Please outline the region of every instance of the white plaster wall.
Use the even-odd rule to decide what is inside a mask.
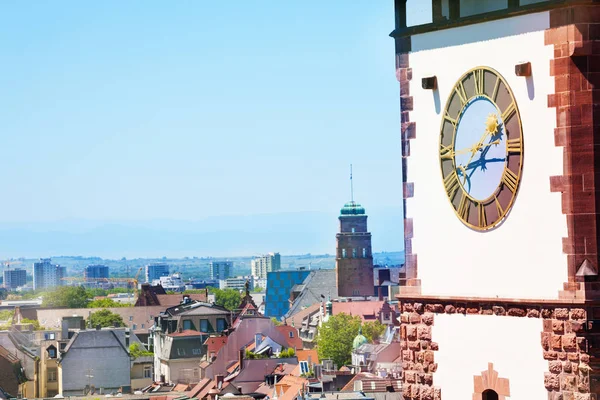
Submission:
[[[544,374],[548,369],[548,364],[543,358],[543,351],[540,341],[540,334],[543,329],[542,319],[534,318],[501,316],[449,314],[440,314],[435,316],[435,323],[432,329],[432,337],[439,345],[439,350],[435,352],[435,360],[438,364],[438,368],[434,375],[434,386],[441,387],[443,399],[471,399],[474,388],[474,376],[478,376],[488,369],[488,363],[492,363],[500,378],[509,378],[511,400],[547,399],[547,392],[544,386]]]
[[[410,90],[415,106],[409,117],[416,123],[416,139],[410,141],[411,155],[408,160],[408,181],[414,182],[414,198],[407,200],[407,216],[413,219],[413,251],[418,257],[418,272],[423,294],[519,298],[556,298],[567,278],[566,256],[562,254],[562,237],[567,236],[566,217],[562,214],[560,193],[550,193],[549,176],[562,175],[562,148],[554,146],[555,109],[547,107],[547,95],[554,92],[554,78],[549,75],[550,60],[553,56],[553,47],[544,45],[544,30],[549,26],[549,14],[545,12],[413,36],[410,63],[413,73]],[[441,117],[449,92],[457,80],[467,71],[475,66],[488,66],[497,70],[507,81],[516,97],[523,125],[524,145],[524,165],[521,183],[513,208],[507,219],[496,229],[484,233],[468,229],[456,216],[445,194],[439,164],[439,136]],[[533,78],[516,77],[514,70],[515,63],[531,61]],[[421,78],[437,75],[439,93],[421,89]]]

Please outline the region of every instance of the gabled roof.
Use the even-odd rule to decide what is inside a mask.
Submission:
[[[299,349],[301,350],[296,350],[296,356],[299,362],[300,361],[308,361],[309,356],[310,357],[311,363],[319,364],[319,362],[318,353],[316,349],[311,349],[307,350]]]
[[[128,349],[126,349],[124,339],[125,334],[124,330],[120,330],[122,332],[123,340],[121,340],[119,330],[114,329],[103,329],[95,330],[82,330],[75,332],[75,333],[65,348],[62,357],[63,359],[69,356],[69,350],[79,348],[88,348],[93,347],[98,351],[102,352],[104,348],[111,347],[120,347],[124,353],[128,355]],[[136,336],[137,342],[139,341]]]
[[[227,336],[210,336],[212,337],[208,337],[204,343],[207,347],[207,352],[210,356],[211,353],[217,354],[222,347],[227,343]]]
[[[297,285],[297,290],[300,290],[300,294],[296,298],[290,307],[289,311],[284,315],[287,319],[303,309],[330,297],[333,298],[338,298],[338,293],[336,280],[335,269],[325,269],[323,270],[313,270],[304,280],[301,285]]]
[[[205,387],[209,385],[209,383],[213,381],[212,380],[208,378],[204,378],[190,390],[188,391],[187,396],[190,398],[196,398],[194,397],[200,398],[202,397],[198,397],[198,395]]]
[[[199,301],[192,301],[185,304],[178,304],[170,307],[165,310],[166,313],[172,316],[184,315],[186,316],[209,315],[220,315],[224,314],[226,315],[230,314],[230,311],[220,306],[213,304],[205,302]]]
[[[302,349],[303,345],[302,341],[299,335],[298,329],[287,324],[283,325],[276,326],[276,329],[286,337],[287,343],[287,348]],[[294,335],[290,338],[290,332]]]

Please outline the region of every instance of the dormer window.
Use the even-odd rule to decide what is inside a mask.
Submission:
[[[48,357],[51,358],[56,358],[57,356],[57,352],[56,347],[52,346],[49,346],[47,349]]]

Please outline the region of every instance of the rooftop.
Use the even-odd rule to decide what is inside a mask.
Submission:
[[[354,201],[350,201],[345,204],[341,210],[341,215],[346,216],[350,215],[351,216],[362,216],[366,215],[366,212],[364,207],[358,203]]]

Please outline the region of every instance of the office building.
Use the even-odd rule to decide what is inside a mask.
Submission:
[[[10,289],[15,289],[26,285],[26,269],[6,269],[3,274],[3,284],[5,288]]]
[[[50,258],[46,258],[34,263],[33,268],[33,286],[34,290],[38,290],[63,285],[66,283],[62,279],[66,277],[66,268],[56,264],[52,264]]]
[[[249,290],[254,290],[255,279],[251,276],[247,277],[233,277],[223,280],[219,280],[219,288],[224,289],[245,290],[245,286],[247,281],[249,284]]]
[[[168,264],[164,263],[155,263],[146,265],[145,270],[145,281],[151,283],[155,280],[161,279],[160,277],[169,275],[169,268]]]
[[[233,270],[233,261],[214,261],[209,263],[210,275],[211,279],[219,280],[223,280],[229,278],[231,273]]]
[[[89,265],[85,267],[84,272],[84,278],[87,279],[95,279],[108,278],[109,276],[109,267],[104,265]]]
[[[290,295],[294,286],[302,284],[311,271],[303,269],[293,270],[270,272],[268,274],[265,300],[266,304],[265,309],[265,316],[280,318],[286,314],[290,308]]]
[[[275,272],[281,270],[281,259],[279,253],[269,253],[269,254],[254,258],[251,262],[251,272],[254,277],[261,278],[267,278],[267,274],[270,272]]]

